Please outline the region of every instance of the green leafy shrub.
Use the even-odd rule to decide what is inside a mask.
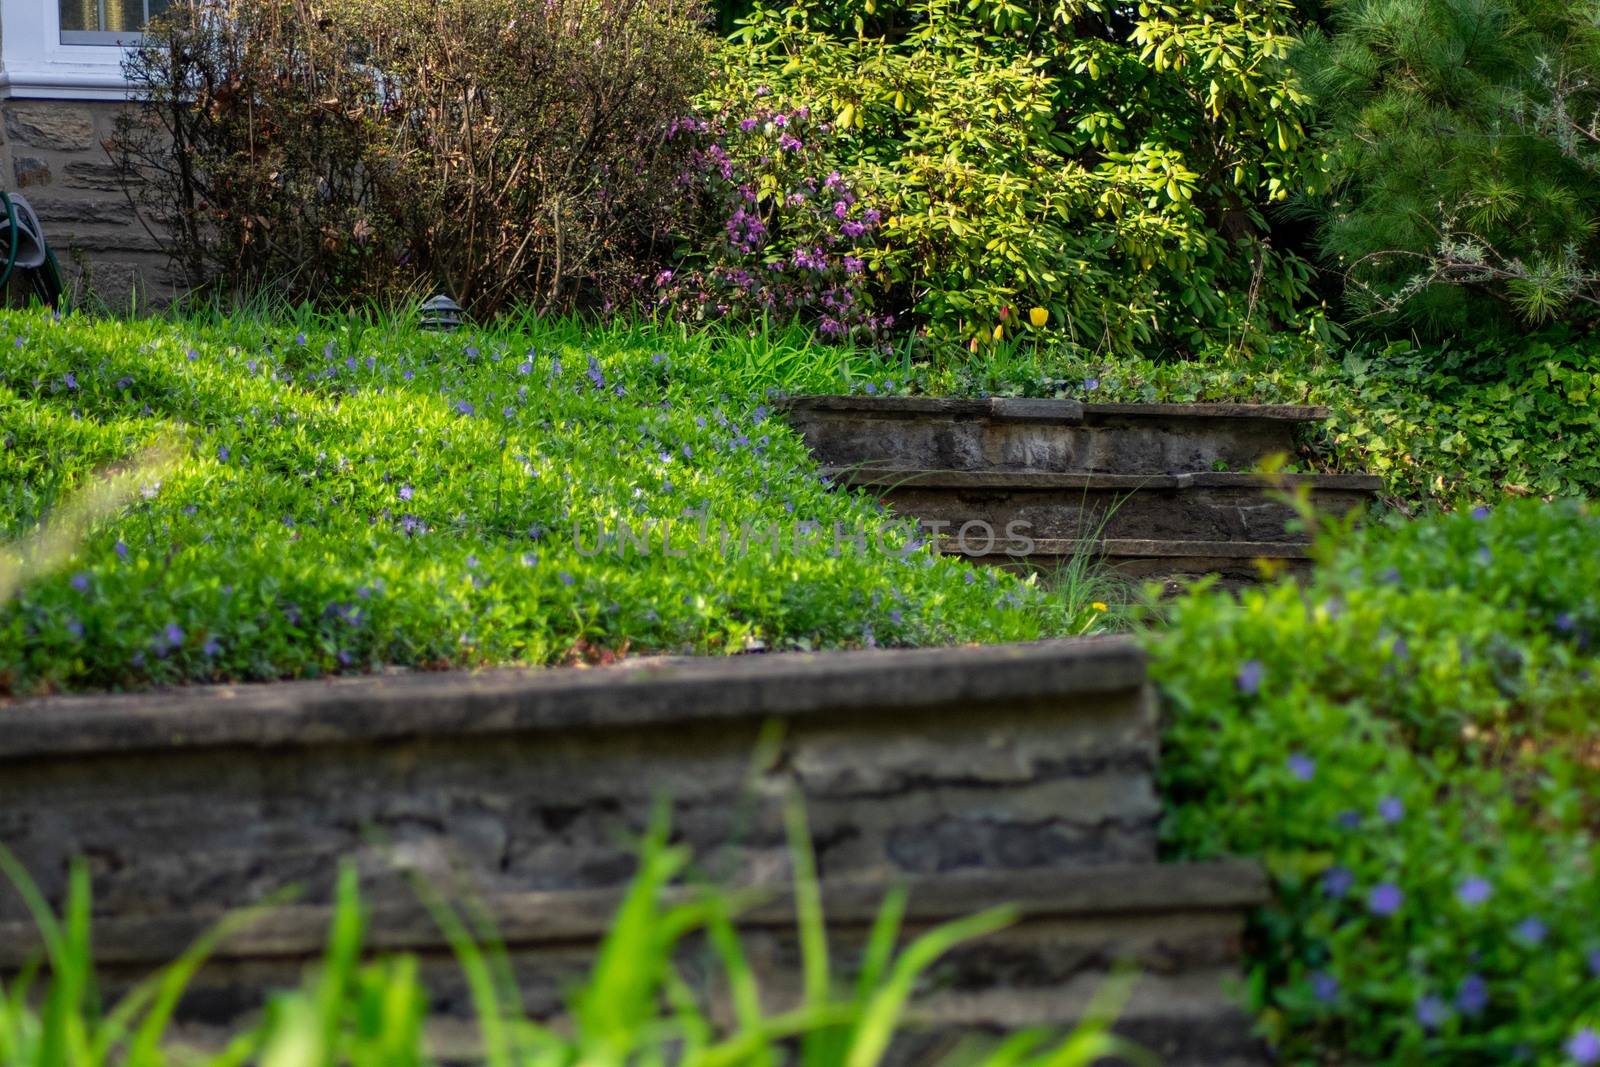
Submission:
[[[765,387],[845,381],[844,350],[729,336],[679,337],[644,327],[586,331],[550,321],[445,337],[356,318],[201,322],[105,321],[12,312],[0,317],[0,541],[24,540],[104,471],[164,441],[174,456],[167,470],[0,606],[0,688],[11,692],[355,672],[392,664],[427,667],[607,659],[631,651],[903,645],[1027,638],[1081,629],[1096,613],[1034,584],[934,555],[872,498],[828,486],[796,434],[769,413]],[[648,548],[624,543],[623,522]]]
[[[140,174],[147,209],[170,233],[171,250],[191,282],[251,291],[265,286],[327,304],[394,295],[409,285],[444,285],[463,303],[484,314],[518,303],[545,311],[605,306],[631,300],[662,255],[676,210],[684,150],[666,134],[706,81],[708,44],[693,0],[375,0],[360,4],[323,4],[294,0],[187,0],[170,6],[128,61],[129,77],[144,102],[125,122],[120,142],[127,166]]]
[[[770,94],[830,124],[834,168],[885,220],[866,259],[879,313],[913,314],[937,336],[981,344],[1019,329],[1022,312],[1046,308],[1054,325],[1087,346],[1120,350],[1155,343],[1191,345],[1208,336],[1241,341],[1270,322],[1294,318],[1308,278],[1306,265],[1265,241],[1262,207],[1315,181],[1315,159],[1302,134],[1306,102],[1280,62],[1294,28],[1290,3],[1224,5],[1207,0],[1123,9],[1093,4],[851,2],[840,4],[757,5],[726,54],[727,72],[707,100],[710,112],[739,119],[760,114]],[[765,203],[792,190],[756,190]]]
[[[1319,143],[1328,154],[1334,189],[1319,211],[1321,245],[1342,277],[1354,311],[1442,334],[1562,318],[1592,321],[1600,302],[1600,253],[1593,220],[1600,207],[1600,124],[1600,34],[1589,7],[1551,0],[1333,0],[1326,33],[1311,32],[1295,63],[1319,106]]]
[[[1250,1000],[1287,1063],[1567,1063],[1563,1049],[1600,1025],[1600,867],[1596,705],[1600,693],[1600,519],[1589,505],[1523,501],[1376,530],[1334,549],[1312,583],[1188,597],[1171,606],[1167,627],[1151,632],[1152,673],[1166,700],[1162,782],[1170,807],[1164,833],[1171,849],[1187,857],[1239,852],[1265,860],[1278,888],[1276,902],[1253,921]]]

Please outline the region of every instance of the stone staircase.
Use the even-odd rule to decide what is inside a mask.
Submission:
[[[470,1000],[444,942],[408,886],[413,874],[482,901],[510,951],[529,1013],[557,1018],[563,992],[584,969],[632,870],[632,849],[658,797],[671,798],[676,838],[693,847],[701,874],[720,883],[772,887],[774,896],[742,917],[750,955],[771,1005],[791,1003],[798,983],[782,802],[798,793],[809,811],[835,954],[846,961],[860,947],[886,889],[908,886],[910,931],[1006,901],[1019,905],[1022,921],[943,960],[921,992],[917,1027],[895,1050],[898,1063],[932,1062],[963,1033],[1072,1022],[1120,961],[1141,972],[1118,1027],[1173,1065],[1258,1064],[1264,1059],[1233,999],[1244,913],[1267,895],[1263,873],[1250,863],[1163,864],[1157,856],[1157,720],[1141,649],[1120,637],[976,648],[647,661],[601,670],[427,674],[187,690],[149,695],[56,697],[6,708],[0,738],[0,836],[59,903],[72,857],[88,858],[95,892],[96,954],[112,991],[176,956],[220,914],[295,883],[302,895],[227,942],[197,980],[179,1016],[194,1032],[215,1034],[246,1019],[271,987],[294,983],[322,946],[339,861],[356,862],[373,915],[374,947],[417,954],[434,997],[434,1034],[445,1057],[470,1054]],[[38,946],[20,898],[0,889],[0,974],[20,968]]]
[[[1273,456],[1294,455],[1296,426],[1326,418],[1325,408],[1221,404],[1084,404],[1077,401],[1000,398],[970,400],[903,397],[812,396],[787,400],[787,415],[832,478],[873,492],[940,535],[945,549],[985,562],[1046,565],[1090,549],[1131,577],[1173,579],[1211,573],[1228,582],[1248,581],[1259,575],[1258,560],[1296,569],[1308,562],[1307,533],[1280,493],[1304,489],[1317,512],[1340,516],[1367,503],[1381,488],[1381,479],[1363,474],[1264,475],[1256,472]]]

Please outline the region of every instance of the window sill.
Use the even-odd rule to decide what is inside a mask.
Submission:
[[[71,70],[53,69],[21,70],[9,68],[0,72],[0,99],[80,100],[89,101],[127,101],[130,97],[128,83],[118,69],[89,70]]]

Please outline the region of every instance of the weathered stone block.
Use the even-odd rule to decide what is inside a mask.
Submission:
[[[14,176],[18,188],[22,189],[49,184],[52,180],[51,168],[46,161],[36,157],[19,155],[14,158],[13,165]]]
[[[35,147],[67,151],[79,151],[93,148],[97,140],[92,112],[84,107],[63,103],[35,102],[9,105],[4,108],[6,130],[12,140]]]
[[[109,192],[119,192],[124,188],[120,168],[109,162],[96,162],[84,160],[75,160],[67,163],[62,169],[63,184],[69,187],[89,190]]]

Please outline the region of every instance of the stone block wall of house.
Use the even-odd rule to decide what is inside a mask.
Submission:
[[[69,286],[78,297],[123,310],[135,299],[144,304],[169,300],[174,291],[168,260],[140,218],[105,144],[113,136],[116,118],[129,104],[112,102],[10,99],[0,102],[0,180],[6,189],[23,194],[35,209]]]

